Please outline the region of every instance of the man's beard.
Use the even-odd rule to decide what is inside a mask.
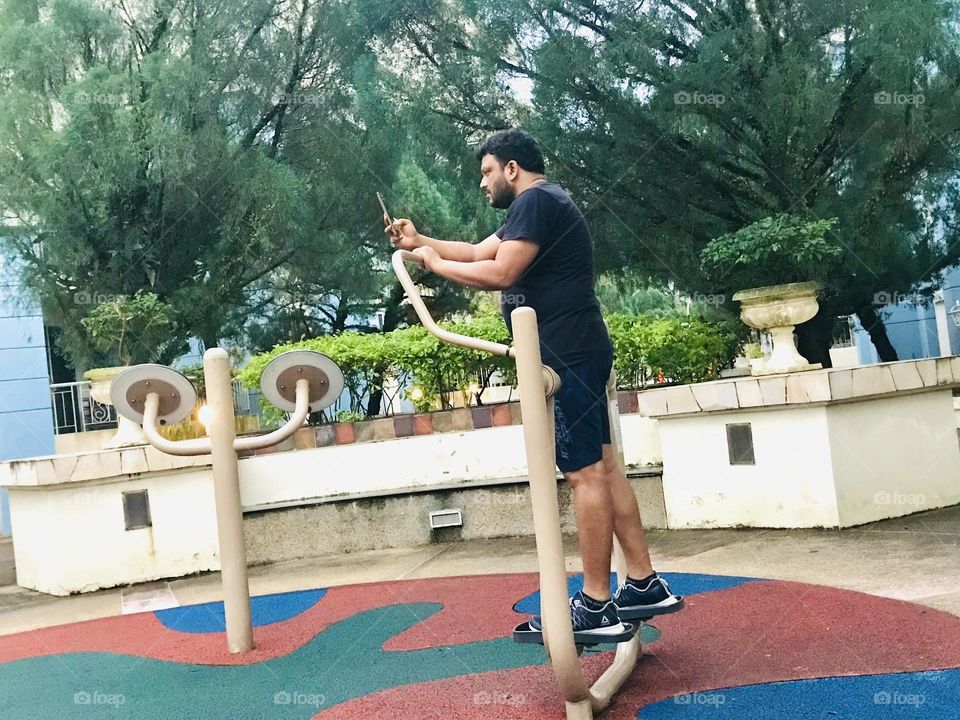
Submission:
[[[490,199],[491,206],[498,209],[505,209],[509,207],[516,197],[516,193],[510,185],[505,183],[495,190],[491,190]]]

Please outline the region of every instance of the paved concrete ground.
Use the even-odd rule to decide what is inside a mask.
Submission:
[[[915,602],[960,615],[960,506],[844,530],[670,530],[649,532],[655,567],[661,571],[741,575],[799,581],[848,589]],[[385,580],[536,571],[536,556],[533,538],[502,539],[431,545],[408,549],[340,555],[251,568],[250,583],[253,595]],[[0,635],[121,613],[121,590],[117,589],[59,599],[14,586],[11,546],[7,540],[0,542],[0,600]],[[218,573],[169,581],[175,597],[184,605],[220,599]],[[567,539],[568,570],[580,570],[574,537]]]

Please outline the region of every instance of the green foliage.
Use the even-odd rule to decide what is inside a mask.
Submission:
[[[809,281],[821,281],[828,277],[843,251],[835,242],[825,239],[825,235],[836,225],[837,219],[821,220],[809,220],[785,214],[765,218],[736,231],[717,238],[708,243],[702,253],[702,267],[707,276],[721,288],[735,291],[766,286]]]
[[[265,366],[278,354],[293,349],[310,349],[323,352],[340,365],[350,397],[350,409],[334,411],[334,417],[355,419],[376,414],[365,412],[364,399],[372,392],[383,389],[384,378],[393,378],[400,386],[409,385],[404,396],[413,402],[418,412],[450,406],[453,393],[465,394],[470,384],[476,384],[479,396],[496,371],[505,384],[515,384],[517,378],[513,359],[477,352],[438,340],[419,325],[382,334],[365,334],[350,332],[279,346],[267,353],[254,356],[238,375],[247,387],[258,387]],[[616,370],[620,387],[631,388],[640,387],[659,371],[678,382],[696,382],[716,377],[720,369],[730,364],[739,347],[739,340],[726,324],[709,322],[695,316],[666,318],[612,314],[606,317],[616,355]],[[439,324],[446,330],[499,343],[511,344],[506,327],[490,305],[484,303],[473,316]],[[414,387],[423,393],[418,399],[410,396]]]
[[[82,321],[98,351],[113,355],[121,365],[132,365],[156,360],[170,342],[173,329],[171,319],[172,309],[168,304],[161,302],[155,294],[138,292],[131,297],[119,297],[96,306]]]
[[[200,399],[205,398],[205,381],[204,368],[202,362],[178,368],[179,372],[188,378],[194,387]]]
[[[506,382],[515,382],[515,369],[510,359],[497,357],[441,342],[419,325],[380,334],[349,332],[281,345],[266,353],[254,356],[238,375],[247,387],[257,387],[266,364],[278,354],[291,349],[311,349],[324,353],[337,363],[344,372],[346,389],[349,395],[351,412],[377,415],[377,408],[371,414],[363,404],[372,392],[382,391],[390,397],[383,381],[392,377],[401,388],[409,383],[422,389],[423,398],[416,402],[419,408],[428,409],[434,402],[449,407],[452,393],[462,393],[474,382],[481,391],[488,384],[494,372],[499,371]],[[471,320],[464,319],[441,323],[441,327],[451,331],[502,343],[509,343],[509,335],[501,319],[487,306],[483,306]]]
[[[667,378],[683,383],[700,382],[719,378],[720,369],[729,366],[739,351],[739,337],[725,324],[709,323],[696,317],[653,320],[646,326],[642,341],[647,345],[645,361],[652,371],[662,371]]]
[[[388,331],[407,321],[387,259],[390,247],[383,234],[374,193],[378,188],[426,227],[467,237],[481,224],[487,234],[492,223],[461,197],[478,195],[473,178],[460,173],[415,126],[400,122],[382,71],[366,9],[348,0],[309,0],[304,3],[209,1],[187,12],[168,0],[146,0],[134,6],[42,0],[0,3],[0,205],[18,223],[6,242],[25,267],[24,284],[40,298],[47,322],[57,327],[60,348],[77,368],[101,363],[83,320],[91,307],[73,300],[77,294],[133,295],[138,290],[151,292],[170,306],[175,349],[193,335],[208,347],[230,338],[257,351],[285,342],[352,329],[368,330],[378,314]],[[466,308],[463,292],[444,286],[431,304],[441,314]]]
[[[597,281],[596,290],[601,307],[605,312],[632,315],[671,316],[683,314],[687,311],[685,305],[678,301],[675,294],[647,282],[633,274],[622,272],[600,276]]]
[[[347,410],[340,410],[335,413],[335,419],[337,422],[348,423],[357,422],[363,420],[364,416],[360,413]]]
[[[615,352],[615,367],[619,387],[641,388],[661,371],[669,379],[683,383],[701,382],[719,377],[719,370],[730,365],[738,352],[740,341],[728,323],[709,322],[696,316],[663,318],[610,314],[606,318]]]

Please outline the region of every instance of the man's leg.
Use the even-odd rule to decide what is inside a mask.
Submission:
[[[605,475],[614,504],[614,532],[623,550],[627,565],[628,578],[618,578],[620,586],[615,599],[621,620],[646,620],[653,616],[675,612],[683,608],[683,597],[673,594],[665,581],[654,573],[635,495],[617,461],[612,444],[603,444]]]
[[[579,470],[563,473],[572,489],[580,553],[583,565],[584,593],[596,600],[605,601],[610,598],[609,586],[614,524],[614,500],[605,464],[602,460]]]
[[[653,573],[649,550],[635,494],[621,469],[611,444],[603,444],[603,459],[604,479],[612,499],[613,519],[613,530],[623,550],[628,568],[628,575],[633,578],[645,578]],[[622,583],[626,578],[618,578]],[[578,525],[580,521],[578,513],[577,519]]]

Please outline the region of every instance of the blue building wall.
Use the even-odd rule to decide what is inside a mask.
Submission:
[[[54,427],[49,386],[50,382],[43,322],[39,307],[24,295],[19,282],[17,268],[0,255],[0,461],[50,454],[54,453]],[[6,492],[0,489],[0,534],[11,534],[9,510]]]
[[[933,303],[923,304],[907,301],[894,305],[887,305],[882,312],[883,322],[891,342],[901,360],[935,357],[940,355],[939,342]],[[869,335],[858,321],[854,330],[859,359],[864,365],[878,362],[878,356]],[[960,267],[951,270],[945,275],[942,287],[945,308],[948,312],[956,301],[960,300]],[[960,354],[960,329],[948,318],[948,329],[952,354]]]
[[[945,308],[948,313],[956,302],[960,299],[960,266],[948,272],[944,278],[943,287],[944,300]],[[947,325],[950,338],[950,345],[952,354],[960,354],[960,327],[957,327],[954,321],[948,317]]]

